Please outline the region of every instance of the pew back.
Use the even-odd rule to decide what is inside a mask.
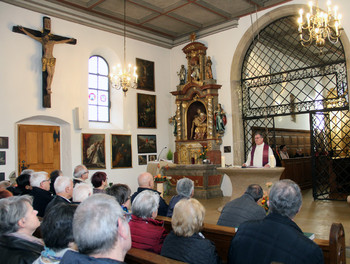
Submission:
[[[125,257],[125,262],[129,264],[183,264],[184,262],[179,261],[164,257],[160,255],[147,251],[139,249],[133,248],[131,248],[127,253]]]
[[[333,223],[331,227],[330,233],[329,240],[318,239],[314,239],[314,242],[322,249],[324,257],[324,264],[331,264],[346,263],[345,246],[345,238],[344,231],[343,227],[341,223]],[[227,227],[204,223],[204,226],[202,232],[205,237],[215,243],[218,254],[224,262],[227,262],[228,254],[231,241],[235,234],[235,228]],[[172,229],[171,224],[171,218],[160,216],[156,219],[164,221],[164,227],[169,233]]]

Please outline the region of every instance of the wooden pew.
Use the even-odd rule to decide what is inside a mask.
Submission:
[[[324,257],[324,264],[331,264],[346,263],[345,246],[345,236],[344,229],[341,223],[333,223],[330,230],[329,240],[317,239],[315,237],[314,242],[322,249]],[[228,262],[227,261],[228,254],[231,241],[235,234],[235,228],[227,227],[204,223],[204,226],[202,232],[205,237],[215,243],[218,254],[224,262]],[[171,224],[171,218],[160,216],[156,219],[164,221],[164,227],[169,233],[172,229]]]
[[[124,261],[129,264],[183,264],[184,262],[179,261],[164,257],[155,253],[144,250],[133,248],[131,248],[127,253]]]

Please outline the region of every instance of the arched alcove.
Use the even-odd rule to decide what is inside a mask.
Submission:
[[[72,175],[72,165],[71,142],[71,124],[59,118],[50,116],[40,115],[36,115],[38,116],[33,116],[22,119],[15,122],[15,134],[17,139],[15,144],[18,144],[18,125],[22,124],[41,125],[45,125],[60,126],[61,136],[60,134],[61,142],[60,155],[61,165],[61,169],[65,175]],[[16,164],[18,164],[18,145],[16,148]]]

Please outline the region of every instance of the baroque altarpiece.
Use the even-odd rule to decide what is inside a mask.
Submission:
[[[174,158],[175,163],[180,164],[201,164],[200,154],[205,148],[207,151],[206,156],[211,164],[221,164],[221,156],[220,145],[223,143],[221,138],[225,130],[223,122],[226,122],[224,113],[218,101],[218,92],[222,85],[216,84],[216,79],[213,79],[211,58],[206,55],[207,47],[202,43],[193,41],[187,45],[182,49],[186,56],[187,62],[187,70],[182,64],[179,74],[180,83],[177,87],[176,91],[170,93],[176,97],[176,112],[174,117],[175,125],[174,131],[176,147]],[[220,121],[222,125],[220,128]]]

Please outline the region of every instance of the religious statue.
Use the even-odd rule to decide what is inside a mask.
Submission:
[[[218,104],[217,108],[214,113],[214,117],[216,126],[216,131],[220,133],[223,133],[225,130],[225,126],[227,122],[226,115],[225,111],[222,109],[221,104]]]
[[[53,49],[55,44],[67,43],[74,40],[73,38],[61,40],[54,40],[50,39],[50,35],[48,34],[43,34],[43,36],[39,37],[36,36],[32,34],[25,29],[21,26],[19,26],[19,29],[24,33],[30,37],[38,41],[42,44],[43,48],[42,65],[42,70],[43,72],[47,71],[47,85],[46,89],[48,94],[52,94],[51,87],[53,77],[55,70],[56,58],[53,57]]]
[[[181,68],[179,72],[177,72],[177,74],[179,77],[180,81],[180,85],[184,85],[186,81],[186,70],[184,66],[185,65],[181,65]]]
[[[196,60],[195,57],[192,61],[192,67],[191,76],[193,80],[198,81],[199,81],[200,77],[200,67],[198,61],[198,57]]]
[[[210,56],[208,56],[206,62],[206,67],[205,65],[206,71],[206,79],[213,79],[212,68],[211,69],[212,63]]]
[[[176,117],[176,113],[175,115],[169,118],[169,124],[173,124],[174,126],[173,135],[176,136],[177,134],[177,126]]]
[[[205,138],[207,130],[207,125],[206,121],[207,119],[207,115],[201,111],[202,110],[198,108],[197,111],[197,115],[195,115],[193,121],[192,120],[191,135],[191,139],[200,140],[206,139]]]

